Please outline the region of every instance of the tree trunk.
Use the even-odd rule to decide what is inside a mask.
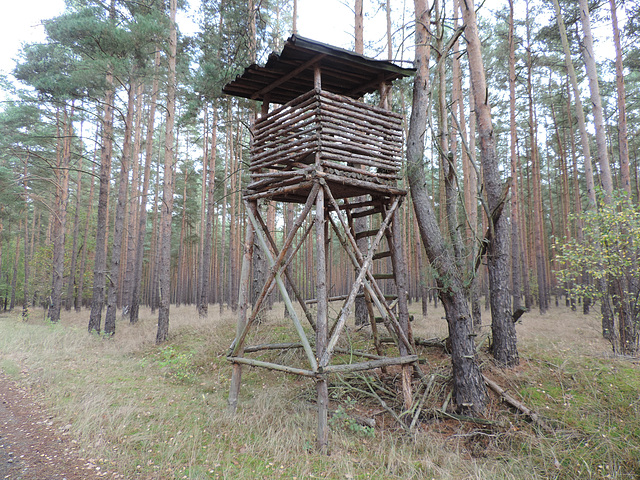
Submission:
[[[427,255],[438,275],[440,297],[445,309],[452,346],[453,381],[454,385],[454,401],[459,408],[479,412],[484,411],[487,400],[486,388],[482,379],[475,352],[472,322],[457,269],[448,250],[447,250],[435,219],[435,214],[426,187],[423,160],[429,86],[429,72],[430,40],[429,35],[430,15],[426,0],[414,0],[416,16],[416,28],[415,41],[416,47],[414,88],[409,131],[407,142],[407,156],[408,178],[416,217]]]
[[[467,0],[462,8],[464,21],[471,81],[473,85],[477,125],[480,142],[481,159],[483,170],[483,181],[486,191],[490,216],[488,220],[492,234],[487,249],[488,270],[491,293],[490,297],[492,318],[493,354],[498,363],[505,366],[513,366],[519,364],[515,326],[512,319],[508,277],[509,239],[509,222],[506,214],[500,214],[506,201],[506,192],[501,181],[490,110],[487,94],[487,89],[479,39],[473,0]]]
[[[128,93],[128,100],[125,124],[121,163],[118,184],[118,192],[115,215],[109,284],[107,299],[107,309],[105,317],[104,334],[114,335],[116,325],[117,301],[119,286],[121,263],[122,243],[126,217],[126,210],[129,170],[130,161],[131,141],[135,93],[134,82],[130,82]]]
[[[58,322],[60,318],[60,312],[62,304],[62,296],[64,272],[64,260],[66,225],[69,189],[69,171],[71,152],[74,106],[73,101],[68,112],[65,105],[63,113],[64,118],[62,124],[62,150],[56,174],[56,199],[53,230],[54,238],[52,268],[52,285],[50,305],[48,315],[51,322]]]
[[[9,312],[13,310],[15,306],[16,296],[16,289],[18,269],[18,264],[20,256],[20,239],[16,235],[16,237],[13,266],[12,273],[11,288],[9,308]],[[21,220],[18,229],[20,231],[22,226],[22,222]]]
[[[517,140],[516,105],[516,99],[515,86],[516,82],[515,59],[514,18],[514,0],[509,0],[510,15],[509,18],[509,78],[510,100],[510,136],[511,140],[510,147],[511,181],[511,243],[512,287],[512,308],[515,313],[521,306],[521,277],[520,264],[519,215],[518,186],[518,160],[516,144]]]
[[[76,272],[78,252],[79,221],[79,217],[82,193],[82,178],[83,166],[81,160],[77,170],[76,191],[76,197],[73,228],[73,235],[70,265],[70,273],[67,282],[67,291],[65,301],[65,310],[70,311],[74,301],[74,289],[76,282]]]
[[[210,154],[207,164],[208,165],[207,178],[206,228],[204,235],[203,253],[200,268],[199,267],[201,281],[200,288],[200,297],[198,300],[198,312],[200,317],[206,317],[208,313],[209,295],[209,285],[211,262],[213,239],[213,225],[215,213],[215,175],[217,140],[217,103],[213,102],[213,113]]]
[[[626,109],[626,98],[623,67],[622,52],[617,16],[616,0],[609,0],[611,12],[611,18],[613,30],[613,36],[616,53],[616,80],[618,115],[618,138],[620,162],[621,188],[627,192],[631,197],[631,188],[627,126]]]
[[[108,200],[111,171],[111,165],[113,125],[113,119],[115,91],[113,72],[109,71],[106,78],[107,86],[104,103],[104,117],[102,129],[102,145],[100,165],[100,180],[97,217],[93,293],[88,329],[90,333],[94,332],[101,333],[101,316],[105,298],[106,259],[106,234],[108,215]]]
[[[610,203],[613,190],[613,185],[608,155],[606,139],[606,128],[604,122],[604,118],[601,98],[599,90],[598,77],[597,69],[594,55],[593,40],[591,31],[589,10],[587,0],[578,0],[583,33],[582,53],[585,64],[588,79],[592,105],[596,135],[597,155],[600,168],[600,180],[604,191],[605,199],[605,203]]]
[[[174,146],[175,102],[176,92],[176,64],[177,42],[176,18],[177,0],[170,0],[170,18],[167,97],[165,143],[163,192],[162,213],[162,236],[160,240],[159,285],[160,297],[156,343],[160,344],[167,340],[169,324],[170,296],[170,271],[171,249],[171,220],[173,208],[173,197],[174,187],[172,170],[175,161]]]
[[[136,96],[134,136],[132,152],[132,178],[131,195],[129,203],[129,218],[127,230],[126,255],[126,267],[123,282],[122,313],[123,317],[130,316],[130,312],[132,301],[133,287],[137,246],[137,235],[139,211],[138,205],[140,201],[139,193],[140,185],[140,179],[139,164],[142,134],[143,99],[144,95],[144,82],[139,78],[136,88]]]
[[[585,177],[587,188],[587,196],[592,208],[596,208],[596,203],[595,188],[588,133],[587,133],[585,116],[580,96],[580,91],[575,70],[571,56],[567,35],[558,0],[552,0],[556,14],[556,18],[558,25],[565,58],[565,64],[571,82],[573,93],[575,99],[576,115],[581,138],[581,143],[584,160]]]
[[[147,197],[149,188],[153,150],[153,138],[155,114],[157,105],[158,75],[158,70],[160,62],[160,50],[156,49],[154,61],[154,72],[146,136],[145,155],[145,163],[143,177],[143,183],[140,196],[136,247],[131,297],[130,319],[130,323],[137,323],[139,316],[140,292],[144,251],[144,247],[147,225]]]

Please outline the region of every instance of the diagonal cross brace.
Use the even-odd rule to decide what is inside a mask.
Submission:
[[[320,187],[316,184],[312,189],[302,211],[296,219],[284,243],[283,248],[275,261],[268,277],[253,310],[252,314],[236,337],[229,351],[229,356],[235,356],[243,344],[249,328],[255,320],[260,307],[265,299],[270,289],[287,252],[293,241],[298,230],[314,204],[315,198]],[[255,218],[252,214],[253,209],[246,205],[246,210],[250,219],[255,234],[260,240],[260,236],[257,235],[260,230]],[[273,257],[270,256],[270,252],[265,243],[264,250],[273,262]],[[315,361],[315,357],[313,357],[312,366]]]
[[[349,295],[343,306],[326,349],[320,360],[320,366],[327,366],[329,362],[330,358],[350,312],[350,309],[360,288],[363,284],[366,275],[373,258],[374,253],[377,249],[386,229],[391,221],[394,212],[400,203],[398,196],[394,201],[379,229],[370,247],[366,257],[360,266],[360,270]],[[327,195],[332,203],[335,202],[328,187],[325,183],[324,188],[325,192],[329,191]],[[359,250],[354,240],[354,247],[359,253]],[[338,208],[337,215],[343,220]]]
[[[275,280],[280,291],[283,297],[284,302],[293,322],[313,371],[316,372],[318,368],[314,353],[291,301],[280,273],[285,268],[282,264],[282,260],[285,258],[282,251],[278,257],[278,264],[274,259],[268,247],[259,223],[254,216],[252,212],[248,211],[249,218],[253,225],[257,239],[264,250],[272,271],[263,291]]]
[[[384,299],[384,295],[377,283],[371,272],[367,269],[367,274],[368,281],[363,279],[363,285],[376,305],[381,315],[390,319],[394,326],[397,334],[404,345],[407,347],[408,351],[413,351],[411,344],[401,327],[399,322],[394,313],[390,307]],[[345,235],[350,242],[353,251],[349,251],[346,240],[341,238],[341,234],[332,220],[330,220],[338,237],[349,257],[356,269],[361,268],[364,260],[362,254],[357,246],[355,239],[352,235],[346,222],[340,211],[339,206],[329,191],[328,195],[330,202],[335,210],[344,230]],[[396,199],[387,213],[392,215],[401,201],[400,197],[396,197]]]

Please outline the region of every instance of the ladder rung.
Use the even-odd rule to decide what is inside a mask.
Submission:
[[[360,218],[380,213],[381,210],[378,208],[372,208],[370,209],[352,213],[352,218]]]
[[[373,275],[374,279],[386,280],[387,279],[395,279],[395,274],[391,273],[374,273]]]
[[[355,235],[356,240],[360,239],[361,238],[375,236],[380,231],[378,230],[365,230],[367,231],[363,231],[356,233],[356,237]]]
[[[391,257],[391,251],[384,251],[386,252],[381,252],[374,254],[373,259],[374,260]]]

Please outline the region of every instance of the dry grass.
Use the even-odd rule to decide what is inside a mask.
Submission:
[[[379,425],[371,435],[333,421],[330,456],[315,452],[315,419],[312,383],[263,370],[245,368],[239,413],[230,417],[225,408],[231,369],[224,356],[234,334],[235,320],[229,311],[220,316],[217,306],[210,308],[209,319],[199,319],[193,307],[171,308],[170,341],[159,347],[155,345],[156,316],[145,310],[138,325],[119,320],[115,337],[108,339],[85,333],[89,312],[64,314],[60,325],[49,325],[37,310],[26,324],[16,315],[0,317],[0,349],[2,369],[33,388],[43,402],[52,407],[62,425],[70,424],[72,433],[83,446],[87,455],[115,466],[129,478],[172,479],[257,478],[373,478],[506,479],[543,478],[580,478],[634,478],[640,466],[638,421],[628,423],[632,430],[625,433],[628,456],[614,438],[621,417],[637,411],[638,366],[607,358],[610,346],[600,338],[597,314],[585,317],[560,308],[547,314],[527,313],[517,328],[524,365],[509,373],[497,372],[505,386],[536,408],[550,407],[546,413],[557,429],[553,436],[541,433],[494,401],[490,417],[510,422],[510,426],[488,427],[429,419],[413,435],[405,435],[390,418],[378,414]],[[430,308],[429,318],[414,321],[415,334],[426,338],[447,336],[443,310]],[[277,307],[255,333],[256,341],[288,339]],[[438,352],[423,351],[431,366],[446,369],[447,359]],[[620,402],[603,407],[602,396],[610,379],[612,394],[620,395]],[[597,436],[598,424],[609,440],[591,456],[587,455]],[[337,398],[331,408],[347,407],[344,396]],[[360,410],[371,414],[374,406],[363,401]],[[356,343],[365,337],[351,328],[351,337]],[[597,370],[602,382],[594,384],[589,377]],[[636,404],[622,407],[635,394]],[[575,392],[567,407],[571,387]],[[583,425],[577,419],[582,411]]]

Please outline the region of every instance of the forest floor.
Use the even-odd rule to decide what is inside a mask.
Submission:
[[[230,368],[224,357],[234,331],[234,316],[228,311],[219,316],[217,307],[211,307],[208,319],[199,319],[193,307],[172,308],[170,341],[161,346],[154,345],[155,317],[146,311],[136,326],[120,320],[114,339],[86,334],[87,314],[66,313],[59,325],[49,324],[40,310],[34,310],[26,323],[16,314],[0,314],[0,480],[88,480],[101,479],[331,478],[342,479],[389,478],[496,479],[561,478],[640,478],[640,366],[637,359],[612,358],[609,345],[601,338],[598,312],[587,316],[556,306],[544,315],[529,311],[517,325],[521,365],[507,372],[493,366],[486,352],[486,327],[478,337],[484,373],[544,418],[545,428],[538,427],[491,395],[488,411],[484,419],[451,418],[448,356],[438,347],[420,349],[424,372],[433,380],[429,389],[418,390],[422,411],[407,413],[418,420],[414,429],[407,431],[393,417],[403,415],[394,372],[336,377],[331,384],[331,431],[329,456],[314,451],[314,388],[311,382],[260,369],[245,369],[238,417],[226,413]],[[259,327],[253,343],[291,341],[278,306]],[[446,338],[443,310],[430,307],[428,318],[413,322],[414,334],[422,338]],[[350,327],[348,343],[360,348],[368,340],[367,333]],[[288,364],[303,361],[300,352],[284,352],[277,357]],[[412,304],[412,313],[416,314],[420,305]],[[367,393],[375,390],[380,399]]]

